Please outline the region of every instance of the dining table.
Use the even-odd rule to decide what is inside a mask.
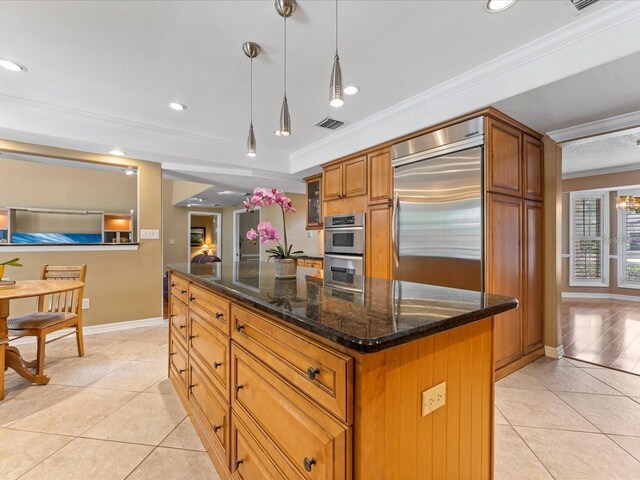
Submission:
[[[17,372],[20,376],[33,383],[43,385],[49,383],[49,377],[45,375],[37,375],[35,371],[37,360],[27,361],[22,357],[18,348],[9,344],[7,320],[10,314],[10,304],[11,300],[51,295],[71,291],[83,287],[84,282],[76,280],[21,280],[12,285],[3,285],[0,289],[0,400],[4,400],[5,380],[5,369],[10,368]]]

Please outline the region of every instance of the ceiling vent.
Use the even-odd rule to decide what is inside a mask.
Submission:
[[[315,126],[332,130],[335,130],[344,125],[344,122],[326,117],[320,121],[315,124]]]
[[[571,0],[572,3],[576,9],[580,11],[581,10],[597,2],[599,0]]]

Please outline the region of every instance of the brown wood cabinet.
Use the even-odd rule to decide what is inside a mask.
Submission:
[[[436,480],[443,478],[491,478],[493,393],[492,350],[492,318],[486,319],[372,354],[356,352],[302,330],[171,272],[171,278],[188,287],[187,305],[182,302],[179,291],[171,293],[172,313],[175,306],[191,320],[184,325],[188,342],[173,323],[169,328],[169,376],[221,478],[250,480],[416,478]],[[447,384],[447,403],[426,417],[421,414],[422,392],[442,382]],[[230,337],[220,329],[213,312],[196,304],[208,294],[209,304],[228,305]],[[384,212],[385,206],[377,206],[376,211]]]
[[[391,162],[390,149],[386,149],[368,154],[369,171],[368,180],[368,201],[369,205],[378,204],[386,204],[392,199],[393,193],[393,176]]]
[[[308,268],[314,268],[322,270],[324,266],[324,262],[323,259],[298,258],[296,262],[298,266]]]
[[[486,175],[487,190],[491,192],[522,196],[522,189],[521,134],[520,129],[488,116],[485,123]]]
[[[543,207],[542,202],[526,201],[522,204],[524,208],[523,217],[523,239],[525,240],[523,252],[523,282],[524,280],[522,298],[529,300],[522,306],[523,322],[523,355],[529,354],[542,346],[543,338],[543,327],[542,323],[543,315],[543,290],[544,240]]]
[[[392,208],[385,204],[379,205],[375,205],[368,208],[367,213],[365,261],[365,265],[367,276],[386,279],[391,278],[392,272],[392,258],[391,223]]]
[[[323,200],[325,201],[366,195],[367,191],[367,156],[362,156],[337,163],[331,165],[324,168],[323,182]]]
[[[322,174],[320,174],[305,178],[306,186],[306,199],[307,203],[306,208],[306,230],[315,230],[322,229],[323,225],[322,200]]]
[[[524,133],[522,145],[523,150],[522,155],[523,160],[524,184],[524,197],[528,199],[542,201],[543,199],[543,191],[544,187],[543,182],[544,177],[543,170],[543,149],[542,142],[528,134]]]

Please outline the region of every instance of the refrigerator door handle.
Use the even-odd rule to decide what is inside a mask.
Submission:
[[[392,245],[395,268],[399,266],[399,256],[398,233],[398,216],[400,203],[399,202],[399,197],[398,193],[394,193],[394,199],[392,215]]]

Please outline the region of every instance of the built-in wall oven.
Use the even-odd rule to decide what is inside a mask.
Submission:
[[[354,214],[325,217],[324,224],[325,253],[324,264],[324,278],[326,283],[335,286],[362,291],[364,286],[365,218],[365,213]]]

